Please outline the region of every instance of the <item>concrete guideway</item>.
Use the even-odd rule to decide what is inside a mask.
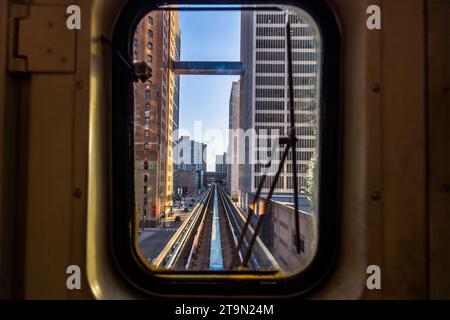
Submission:
[[[215,187],[214,195],[214,199],[213,216],[211,237],[210,246],[210,257],[209,270],[223,270],[224,268],[223,264],[221,236],[220,231],[220,226],[219,211],[217,190]]]
[[[244,223],[245,218],[234,206],[221,186],[213,185],[204,195],[202,199],[186,218],[158,256],[153,262],[156,267],[173,270],[221,271],[236,267],[231,266],[232,256],[236,249],[237,241]],[[246,270],[279,270],[279,265],[261,239],[257,236],[257,240],[251,251],[251,260]],[[244,250],[248,247],[248,241],[253,233],[253,228],[249,227],[248,232],[244,237],[244,246],[238,253],[241,262]]]

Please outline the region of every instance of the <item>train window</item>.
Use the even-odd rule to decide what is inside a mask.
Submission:
[[[123,143],[114,144],[117,150],[130,150],[119,154],[129,168],[117,168],[116,180],[123,182],[113,192],[125,191],[114,206],[116,231],[127,229],[128,242],[118,243],[120,236],[115,237],[116,246],[130,252],[140,271],[155,281],[195,280],[202,284],[213,274],[217,281],[235,281],[246,279],[273,281],[304,276],[316,265],[330,263],[335,244],[330,240],[336,231],[333,222],[337,214],[337,172],[324,162],[338,164],[337,151],[338,34],[334,19],[325,5],[315,5],[306,0],[297,7],[285,5],[185,5],[177,4],[149,8],[149,4],[131,5],[130,11],[141,17],[136,23],[128,22],[133,37],[126,47],[127,52],[138,52],[134,59],[147,65],[150,76],[144,80],[128,79],[134,90],[117,90],[124,93],[116,101],[127,100],[132,111],[115,117],[119,126],[114,135]],[[115,86],[127,86],[126,79],[117,67]],[[122,41],[117,31],[114,41]],[[128,25],[119,23],[125,31]],[[125,125],[127,117],[132,126]],[[325,80],[336,81],[326,85]]]

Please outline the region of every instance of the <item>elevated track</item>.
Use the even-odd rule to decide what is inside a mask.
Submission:
[[[279,265],[263,242],[258,236],[253,248],[249,248],[250,239],[253,234],[253,228],[249,226],[247,234],[243,235],[243,244],[238,253],[236,250],[241,231],[245,223],[245,216],[232,202],[223,188],[215,183],[205,194],[199,203],[191,211],[177,231],[154,261],[155,267],[175,271],[221,271],[244,270],[272,270],[279,269]],[[243,258],[248,249],[251,253],[249,261],[246,266],[242,266]]]

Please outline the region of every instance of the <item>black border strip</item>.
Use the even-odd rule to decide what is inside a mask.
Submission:
[[[272,280],[262,279],[206,279],[193,280],[186,277],[182,279],[169,279],[158,276],[141,263],[136,253],[129,228],[134,210],[133,110],[133,103],[131,99],[133,92],[133,84],[130,75],[116,56],[113,61],[112,100],[112,208],[111,216],[112,226],[110,235],[112,256],[120,273],[131,285],[151,294],[202,296],[257,296],[276,297],[305,294],[318,286],[330,273],[337,258],[340,203],[338,184],[340,180],[339,171],[341,159],[340,154],[340,120],[339,106],[341,37],[336,19],[331,9],[323,0],[302,0],[296,1],[280,0],[275,5],[289,5],[298,7],[309,13],[316,22],[320,30],[322,43],[321,52],[322,63],[320,111],[320,137],[319,226],[318,248],[314,259],[306,269],[297,275],[288,278]],[[122,11],[116,23],[113,36],[113,46],[130,58],[133,52],[131,46],[135,28],[144,14],[168,3],[146,0],[130,0]],[[174,0],[171,4],[189,5],[207,3],[206,1]],[[242,3],[241,1],[222,1],[215,3],[232,5]],[[245,4],[275,4],[265,1],[251,1]],[[212,274],[211,273],[182,273],[185,274]],[[221,272],[221,276],[231,273]]]

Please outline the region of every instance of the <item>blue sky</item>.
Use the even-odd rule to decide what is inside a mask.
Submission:
[[[180,82],[180,128],[191,132],[191,138],[194,138],[194,121],[201,121],[203,134],[206,130],[217,129],[221,131],[225,141],[206,141],[202,139],[208,146],[208,170],[215,170],[215,155],[226,151],[229,110],[229,99],[232,81],[238,80],[240,76],[216,76],[182,75]],[[226,61],[240,61],[240,11],[180,11],[181,47],[181,60]]]

